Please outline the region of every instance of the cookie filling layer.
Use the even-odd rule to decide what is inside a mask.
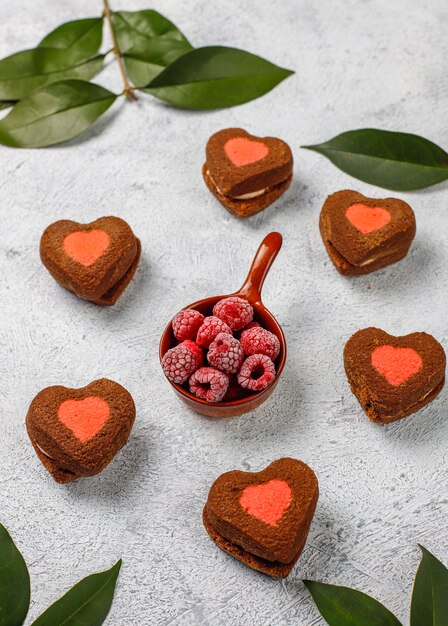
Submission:
[[[60,465],[58,461],[56,460],[51,456],[40,446],[34,441],[33,444],[47,459],[53,463],[54,463],[57,468],[59,472],[63,472],[65,475],[77,477],[79,476],[74,472]]]
[[[219,187],[216,182],[211,175],[209,170],[207,168],[206,174],[213,182],[216,188],[217,192],[221,195],[229,197],[235,200],[250,200],[259,197],[263,195],[269,191],[275,187],[266,187],[262,189],[251,192],[237,196],[231,196],[223,192]]]
[[[393,249],[394,250],[389,250],[385,253],[376,255],[377,256],[370,257],[361,263],[357,263],[355,264],[349,261],[338,249],[331,241],[332,240],[327,240],[328,242],[334,249],[344,260],[345,262],[354,267],[365,267],[388,257],[396,254],[401,247],[399,246]]]
[[[255,198],[260,196],[264,194],[269,189],[265,188],[264,189],[257,191],[245,194],[238,196],[236,196],[232,199],[239,200],[247,200]],[[221,193],[220,190],[219,193]]]
[[[46,450],[45,450],[34,441],[34,445],[48,458],[56,462],[56,461],[52,456],[48,454]]]

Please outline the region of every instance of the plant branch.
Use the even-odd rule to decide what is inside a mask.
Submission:
[[[136,100],[138,99],[134,92],[134,87],[129,83],[121,52],[119,48],[112,20],[112,11],[109,4],[109,0],[103,0],[104,10],[104,16],[109,25],[113,46],[113,51],[116,57],[121,75],[122,76],[124,88],[123,93],[129,100]]]

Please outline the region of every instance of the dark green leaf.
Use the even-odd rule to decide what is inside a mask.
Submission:
[[[323,154],[341,170],[354,177],[371,184],[397,191],[409,191],[427,187],[448,179],[448,154],[437,145],[417,135],[373,129],[360,129],[343,133],[325,143],[303,147]]]
[[[121,565],[121,560],[109,570],[88,576],[80,581],[61,598],[52,605],[33,622],[32,626],[101,626],[105,620],[109,612],[113,599],[116,583]]]
[[[420,546],[423,554],[421,562],[415,578],[411,607],[411,626],[448,626],[448,570],[441,562],[422,546]]]
[[[289,70],[283,69],[257,56],[241,50],[218,46],[195,49],[182,56],[169,66],[150,83],[145,90],[154,96],[176,106],[191,109],[209,109],[229,107],[244,103],[259,97],[272,89],[280,82],[293,73]]]
[[[27,616],[30,600],[30,580],[26,564],[24,560],[4,526],[0,524],[0,626],[21,626]]]
[[[88,60],[74,63],[73,59],[77,54],[71,49],[38,48],[17,53],[0,61],[0,100],[18,100],[24,98],[36,89],[63,79],[76,78],[88,80],[94,76],[102,66],[104,56],[100,55]]]
[[[40,42],[39,47],[66,49],[70,49],[74,54],[73,61],[79,61],[84,60],[97,54],[101,46],[103,29],[103,22],[102,18],[90,18],[72,21],[62,24],[50,33]]]
[[[321,614],[330,626],[401,626],[400,622],[389,610],[376,600],[359,591],[345,587],[332,585],[308,580],[303,580],[310,592]]]
[[[192,50],[192,46],[178,28],[171,22],[154,10],[144,10],[135,12],[117,12],[113,14],[113,21],[119,47],[124,54],[124,59],[128,76],[135,85],[140,87],[146,85],[166,67],[188,51]]]
[[[159,74],[166,67],[172,63],[178,58],[192,49],[190,45],[180,41],[161,37],[152,39],[151,44],[144,49],[133,47],[130,52],[123,55],[127,73],[133,84],[139,87],[146,85]]]
[[[0,101],[0,110],[11,107],[17,102],[15,101],[10,101],[4,100],[6,101]]]
[[[0,143],[13,147],[31,148],[47,146],[65,141],[80,134],[92,125],[113,103],[118,96],[100,86],[92,83],[76,80],[65,80],[47,86],[37,91],[18,103],[8,115],[0,121]]]
[[[132,49],[151,51],[149,50],[154,38],[164,38],[182,43],[191,48],[191,46],[186,38],[174,24],[157,12],[153,10],[141,10],[143,11],[130,12],[122,11],[113,13],[113,24],[119,47],[122,52],[128,52]]]

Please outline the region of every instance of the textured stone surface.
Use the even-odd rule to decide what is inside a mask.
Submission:
[[[312,626],[323,623],[299,579],[305,577],[354,586],[376,595],[406,622],[413,575],[419,559],[418,541],[448,563],[446,451],[447,391],[417,414],[385,428],[369,423],[351,394],[341,366],[345,340],[360,327],[376,325],[395,335],[426,330],[448,347],[446,319],[448,246],[447,183],[425,192],[402,194],[416,211],[417,235],[407,260],[369,276],[353,279],[339,277],[326,255],[318,231],[318,213],[325,197],[337,189],[352,187],[371,197],[389,194],[345,176],[321,156],[300,150],[299,145],[323,141],[347,129],[370,126],[417,132],[447,147],[446,116],[448,41],[446,37],[446,1],[286,0],[273,3],[244,0],[222,2],[159,0],[153,5],[179,24],[195,45],[222,44],[244,47],[298,72],[263,99],[229,110],[206,113],[176,111],[143,96],[137,104],[119,103],[86,135],[62,147],[38,151],[0,150],[1,272],[0,394],[2,414],[0,466],[0,512],[29,563],[33,584],[31,619],[79,578],[122,557],[124,563],[109,626],[181,625],[234,626]],[[262,235],[274,229],[284,233],[285,244],[266,284],[264,299],[283,325],[288,339],[289,361],[274,397],[254,414],[227,421],[212,421],[181,407],[161,373],[156,352],[164,324],[180,307],[205,295],[233,291],[242,280]],[[202,528],[201,512],[211,483],[221,472],[232,469],[260,470],[274,458],[291,455],[308,462],[319,476],[321,495],[307,547],[287,581],[269,580],[219,552]],[[130,442],[101,476],[64,486],[54,484],[39,464],[25,433],[24,419],[30,401],[41,388],[55,384],[81,386],[105,375],[129,388],[137,404],[137,418]],[[57,285],[38,261],[38,244],[45,226],[59,218],[88,221],[109,213],[125,218],[143,243],[143,259],[134,282],[116,306],[105,310],[81,301]],[[294,184],[276,206],[245,222],[237,221],[222,208],[205,187],[201,175],[205,142],[214,131],[238,125],[257,135],[276,135],[289,141],[296,158]],[[1,56],[29,47],[61,21],[99,13],[100,1],[17,0],[0,4]],[[112,64],[97,80],[119,90],[118,70]],[[115,0],[114,6],[133,10],[149,6],[142,0]]]

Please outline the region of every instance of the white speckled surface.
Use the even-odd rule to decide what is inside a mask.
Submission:
[[[326,195],[347,186],[376,197],[389,194],[349,178],[320,156],[299,149],[299,145],[323,141],[347,129],[370,126],[418,133],[448,147],[446,119],[448,40],[446,36],[447,4],[444,0],[319,0],[278,1],[232,0],[225,2],[158,0],[153,4],[179,25],[195,45],[224,44],[243,47],[298,72],[264,98],[241,107],[207,114],[172,110],[144,96],[136,104],[120,103],[87,135],[64,146],[40,151],[0,150],[1,272],[0,397],[1,401],[0,520],[9,528],[29,564],[33,582],[32,619],[83,575],[125,559],[108,626],[254,626],[312,626],[323,623],[300,580],[305,577],[358,587],[382,600],[406,624],[413,575],[419,561],[418,541],[448,563],[447,508],[447,391],[413,417],[384,428],[369,423],[348,388],[340,359],[345,341],[356,329],[373,324],[397,335],[424,329],[448,347],[447,312],[448,217],[446,184],[424,192],[402,195],[416,211],[418,233],[409,257],[398,265],[356,280],[339,277],[326,257],[317,228],[318,213]],[[181,406],[162,377],[157,358],[158,339],[165,323],[180,307],[201,297],[238,288],[260,239],[272,229],[285,234],[284,247],[267,280],[263,299],[285,327],[290,358],[273,400],[252,415],[215,422],[192,413]],[[306,549],[288,580],[280,583],[253,572],[219,551],[201,528],[201,510],[211,483],[222,471],[236,468],[257,470],[282,455],[293,455],[311,464],[318,476],[322,493]],[[43,387],[57,383],[79,387],[103,375],[126,385],[136,400],[138,415],[130,443],[101,476],[66,486],[55,485],[38,462],[27,439],[23,420],[32,397]],[[101,309],[78,300],[56,284],[39,262],[38,245],[43,228],[60,217],[88,221],[109,213],[127,219],[143,242],[143,259],[135,281],[115,308]],[[256,134],[276,135],[289,141],[296,158],[294,185],[278,204],[246,222],[236,221],[206,190],[200,174],[206,138],[218,128],[239,125]],[[30,46],[60,22],[100,12],[99,1],[17,0],[0,4],[1,57]],[[118,90],[121,86],[113,64],[97,80]],[[147,8],[144,0],[114,0],[116,9]]]

